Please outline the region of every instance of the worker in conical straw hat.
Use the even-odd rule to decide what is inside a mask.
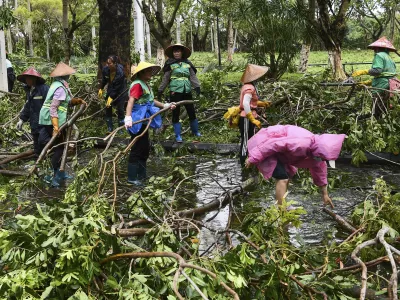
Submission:
[[[76,72],[74,69],[62,62],[60,62],[52,72],[50,75],[54,80],[50,87],[43,105],[40,111],[39,120],[40,127],[39,132],[39,143],[42,150],[54,134],[58,137],[53,145],[57,145],[64,142],[65,138],[65,132],[64,130],[60,132],[59,129],[67,120],[68,105],[72,106],[80,104],[86,105],[85,101],[79,98],[74,98],[70,90],[68,83],[70,76]],[[70,178],[73,178],[64,171],[60,171],[61,158],[63,153],[63,144],[54,149],[53,155],[51,161],[54,173],[51,184],[54,188],[60,186],[60,181]]]
[[[165,48],[165,54],[169,57],[163,68],[163,79],[158,89],[158,99],[161,99],[163,93],[166,87],[169,86],[169,98],[171,102],[177,102],[185,100],[192,100],[192,88],[196,93],[198,98],[200,94],[200,83],[196,75],[197,71],[193,64],[188,59],[191,54],[191,50],[182,44],[175,44]],[[200,137],[199,127],[194,104],[185,104],[185,106],[189,119],[190,126],[192,134],[196,137]],[[180,117],[180,105],[172,114],[172,120],[176,142],[182,142]]]
[[[390,56],[389,52],[395,52],[396,50],[392,44],[386,37],[382,37],[368,46],[368,48],[374,50],[375,53],[371,68],[368,70],[366,69],[353,72],[352,77],[355,77],[363,75],[368,75],[373,76],[373,79],[359,82],[361,84],[370,85],[379,89],[372,89],[372,91],[376,105],[374,115],[379,118],[382,113],[387,113],[387,103],[390,95],[389,90],[395,89],[398,82],[395,78],[396,74],[396,66],[393,60]]]
[[[26,101],[24,106],[20,113],[18,122],[16,126],[18,130],[22,130],[23,123],[29,121],[33,140],[34,152],[37,157],[40,153],[39,138],[39,117],[40,111],[46,98],[47,94],[49,90],[49,86],[45,84],[45,80],[42,76],[34,67],[30,67],[25,71],[21,74],[17,76],[17,80],[24,84],[24,89],[26,93]]]
[[[129,90],[129,97],[124,122],[127,130],[130,135],[132,140],[136,137],[145,132],[136,142],[131,149],[128,162],[128,183],[136,185],[142,185],[146,177],[147,161],[149,157],[150,148],[150,144],[148,131],[145,131],[148,122],[132,123],[150,117],[162,108],[166,108],[175,109],[175,103],[164,104],[154,99],[153,92],[149,84],[151,78],[159,72],[162,67],[146,62],[140,62],[136,67],[132,68],[132,83]],[[157,115],[151,120],[150,127],[155,128],[160,128],[162,124],[161,116]]]
[[[240,161],[242,166],[243,166],[247,157],[247,142],[255,133],[255,128],[261,128],[261,122],[257,119],[258,115],[256,111],[257,107],[267,108],[272,104],[267,101],[260,101],[260,97],[257,88],[257,81],[261,78],[268,72],[269,68],[265,66],[261,66],[252,64],[248,64],[241,78],[243,85],[241,89],[240,98],[239,113],[240,117],[239,122],[239,126],[241,137],[240,154]]]

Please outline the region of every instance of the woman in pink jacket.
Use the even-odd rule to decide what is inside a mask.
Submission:
[[[287,190],[289,179],[297,172],[297,168],[309,168],[314,184],[320,187],[324,205],[333,205],[327,190],[327,160],[334,166],[334,162],[339,156],[344,139],[347,136],[343,134],[329,134],[315,135],[309,131],[303,128],[291,125],[275,125],[261,130],[248,141],[248,155],[247,166],[254,164],[263,175],[265,179],[274,178],[277,180],[276,185],[276,198],[278,205],[282,205],[282,200]]]

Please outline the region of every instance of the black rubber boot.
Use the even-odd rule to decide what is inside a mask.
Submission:
[[[128,163],[128,178],[127,182],[131,184],[137,185],[141,185],[141,183],[138,177],[139,171],[139,162],[135,162],[133,163]]]
[[[147,177],[146,165],[146,161],[144,160],[139,160],[139,167],[138,174],[138,178],[140,181],[144,181]]]

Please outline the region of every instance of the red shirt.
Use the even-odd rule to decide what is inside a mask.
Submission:
[[[143,94],[143,90],[140,84],[138,83],[134,85],[133,85],[131,89],[130,90],[130,97],[133,97],[135,99],[139,99]]]

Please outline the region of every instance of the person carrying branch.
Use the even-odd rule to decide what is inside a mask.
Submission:
[[[123,65],[119,63],[119,58],[115,55],[110,55],[107,59],[106,65],[102,70],[102,81],[98,93],[98,97],[101,99],[103,96],[103,91],[106,85],[108,85],[106,94],[105,94],[104,98],[106,101],[105,117],[107,128],[109,132],[113,131],[112,109],[113,105],[117,109],[118,121],[118,126],[124,125],[124,111],[125,105],[127,98],[127,84]]]
[[[35,156],[38,157],[40,153],[39,138],[39,117],[40,111],[47,96],[49,90],[49,86],[45,84],[45,80],[35,68],[31,67],[21,74],[17,76],[17,80],[23,83],[26,94],[26,101],[24,106],[20,113],[18,122],[16,125],[17,130],[22,130],[23,123],[29,120],[33,142]]]
[[[76,72],[75,70],[61,61],[52,72],[50,75],[54,80],[50,87],[43,105],[40,111],[39,120],[39,143],[42,150],[50,140],[52,136],[57,135],[54,146],[64,142],[66,137],[66,129],[60,132],[59,129],[67,120],[68,105],[74,106],[80,104],[86,104],[86,102],[79,98],[73,98],[72,94],[69,88],[68,81],[70,76]],[[64,147],[60,145],[54,149],[51,162],[54,173],[51,184],[54,188],[60,186],[60,181],[71,178],[65,171],[59,171]]]
[[[375,52],[371,68],[368,70],[358,70],[352,73],[351,77],[357,77],[363,75],[368,75],[373,76],[374,79],[360,82],[360,84],[370,85],[377,89],[372,89],[375,105],[376,105],[374,115],[379,118],[383,113],[387,112],[389,96],[390,94],[389,90],[394,90],[399,88],[400,82],[395,78],[396,74],[396,66],[392,58],[390,57],[389,52],[396,51],[395,47],[392,44],[386,37],[382,37],[367,47],[371,49]]]
[[[297,168],[306,168],[310,170],[311,176],[315,185],[320,187],[322,198],[324,205],[334,206],[328,194],[327,185],[328,185],[327,174],[327,160],[333,168],[340,153],[342,145],[346,135],[342,134],[328,134],[316,135],[305,129],[297,126],[289,125],[276,125],[264,128],[257,132],[248,142],[248,158],[246,162],[246,166],[255,165],[262,174],[266,180],[272,177],[276,180],[276,200],[278,205],[282,205],[283,200],[288,188],[289,179],[297,172]]]
[[[257,88],[257,81],[267,73],[269,69],[268,67],[251,64],[248,64],[241,78],[243,85],[241,89],[240,98],[239,112],[240,117],[238,126],[239,126],[241,136],[240,155],[240,162],[243,167],[247,156],[247,145],[248,141],[255,133],[255,127],[261,128],[261,122],[257,119],[258,115],[256,111],[256,107],[269,108],[272,102],[264,101],[260,101],[260,97]]]
[[[170,93],[170,102],[177,102],[185,100],[192,100],[192,89],[193,87],[198,97],[200,94],[200,83],[196,75],[197,71],[193,64],[188,59],[191,54],[191,50],[183,45],[181,44],[174,44],[165,49],[165,55],[169,56],[163,68],[164,75],[161,83],[158,89],[158,99],[160,100],[165,89],[168,84]],[[189,119],[191,131],[197,137],[201,136],[196,115],[194,104],[185,104],[185,106]],[[178,105],[172,114],[172,120],[176,141],[177,142],[182,142],[180,116],[180,108]]]
[[[152,77],[160,71],[161,67],[145,62],[141,62],[134,69],[131,80],[133,81],[129,90],[129,96],[124,123],[131,137],[131,141],[136,138],[137,139],[130,152],[128,164],[128,183],[141,186],[146,178],[146,166],[150,151],[150,144],[148,130],[145,130],[148,123],[147,121],[134,124],[136,122],[145,118],[149,118],[160,110],[160,108],[166,108],[175,109],[175,103],[168,103],[164,104],[154,99],[153,92],[149,84]],[[161,115],[157,115],[152,120],[150,124],[150,128],[160,128],[162,124]]]

